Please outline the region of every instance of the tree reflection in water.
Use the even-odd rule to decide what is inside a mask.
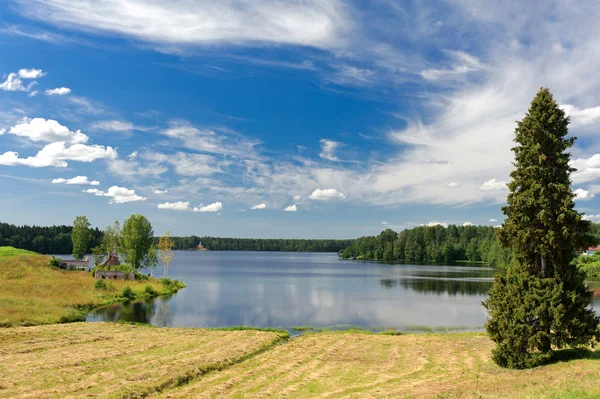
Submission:
[[[170,296],[156,299],[150,299],[142,301],[136,301],[107,306],[97,309],[93,313],[99,320],[106,321],[121,321],[150,324],[151,323],[161,327],[165,327],[172,326],[173,318],[173,313],[170,303]]]
[[[380,285],[385,288],[390,289],[400,286],[407,290],[410,290],[421,293],[433,293],[439,295],[443,294],[456,295],[465,295],[469,296],[480,295],[486,295],[494,282],[490,281],[455,279],[412,278],[404,279],[380,278]]]

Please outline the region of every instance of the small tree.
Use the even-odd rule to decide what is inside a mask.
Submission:
[[[91,240],[91,235],[89,229],[91,225],[90,224],[86,216],[77,216],[74,221],[71,236],[73,244],[73,250],[72,254],[74,259],[81,260],[88,248]]]
[[[120,246],[126,258],[126,262],[132,265],[135,269],[139,269],[144,266],[148,266],[148,255],[153,242],[153,232],[152,225],[146,217],[140,214],[134,214],[124,221],[119,240]]]
[[[575,170],[569,166],[570,155],[567,151],[573,144],[575,138],[567,138],[569,119],[558,106],[547,88],[542,88],[533,100],[527,114],[516,128],[515,169],[511,174],[512,180],[509,184],[508,206],[502,208],[506,218],[497,235],[501,245],[513,249],[514,259],[505,276],[497,275],[488,298],[484,303],[490,317],[486,325],[489,336],[499,345],[493,350],[493,359],[501,366],[515,368],[533,367],[548,361],[551,357],[553,348],[590,344],[597,335],[598,321],[590,307],[591,295],[584,282],[585,276],[571,262],[577,250],[586,247],[592,240],[589,231],[589,224],[574,208],[574,195],[570,186],[570,174]]]
[[[174,256],[172,249],[174,247],[174,243],[171,237],[170,231],[167,231],[164,236],[160,236],[158,246],[159,251],[158,258],[163,268],[163,277],[166,278],[168,274],[168,267]]]

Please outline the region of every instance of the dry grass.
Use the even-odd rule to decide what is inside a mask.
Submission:
[[[94,289],[94,278],[87,272],[58,270],[48,266],[49,258],[44,256],[27,256],[22,255],[0,257],[0,326],[34,325],[85,320],[85,309],[112,302],[119,296],[125,286],[130,286],[136,295],[142,295],[146,285],[150,284],[158,293],[167,293],[161,282],[155,279],[148,281],[131,281],[117,280],[111,281],[113,289]]]
[[[73,323],[60,325],[0,329],[0,398],[61,398],[90,397],[142,397],[150,393],[181,384],[208,371],[225,367],[272,345],[282,337],[277,333],[257,331],[216,331],[197,329],[164,329],[145,326],[104,323]]]
[[[396,336],[324,333],[306,335],[217,373],[212,373],[190,384],[157,395],[162,398],[545,398],[584,398],[600,397],[600,361],[591,359],[575,360],[524,371],[499,369],[489,358],[493,343],[483,334],[420,334]]]

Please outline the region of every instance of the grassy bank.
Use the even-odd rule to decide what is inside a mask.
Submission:
[[[141,298],[170,294],[181,288],[177,283],[165,284],[158,279],[126,281],[122,280],[114,280],[107,282],[105,288],[95,288],[96,282],[89,272],[59,270],[49,266],[49,258],[44,256],[28,255],[0,256],[0,327],[48,324],[84,320],[88,309],[128,299],[123,296],[126,287],[130,287],[131,291],[130,297]],[[8,250],[0,249],[1,253]]]
[[[51,398],[73,397],[156,398],[457,398],[600,398],[600,363],[595,352],[586,353],[587,358],[560,362],[530,370],[502,370],[491,361],[490,354],[493,344],[483,333],[466,333],[390,335],[344,332],[309,333],[285,342],[286,333],[242,329],[212,330],[169,328],[104,323],[73,323],[58,325],[0,329],[0,398],[40,397]]]
[[[0,246],[0,257],[10,256],[27,255],[37,255],[33,252],[21,249],[18,249],[11,246]]]
[[[131,398],[142,397],[180,385],[205,373],[225,368],[273,345],[286,336],[274,332],[254,331],[213,331],[197,329],[165,329],[146,326],[103,323],[73,323],[60,325],[0,329],[0,398],[27,398],[102,397]]]

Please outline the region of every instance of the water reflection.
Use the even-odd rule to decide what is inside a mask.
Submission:
[[[490,287],[494,270],[484,267],[429,265],[392,265],[370,262],[340,261],[335,254],[257,253],[229,252],[177,252],[171,268],[171,277],[186,281],[187,287],[172,297],[107,307],[90,314],[88,320],[129,321],[149,323],[159,326],[213,327],[239,325],[286,327],[296,325],[329,326],[341,324],[361,325],[367,327],[387,327],[402,328],[409,325],[442,326],[465,326],[480,327],[485,321],[486,315],[481,303]]]

